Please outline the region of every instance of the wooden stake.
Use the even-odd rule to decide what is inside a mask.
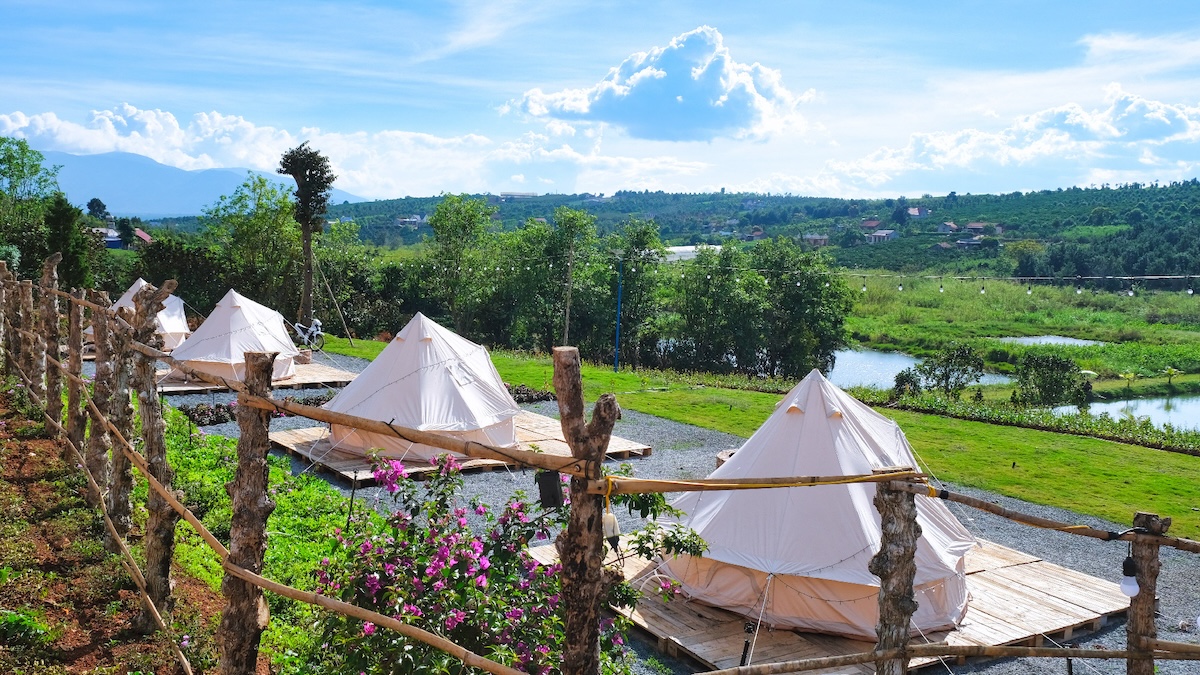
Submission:
[[[82,375],[83,326],[84,306],[75,300],[83,300],[83,289],[73,289],[72,294],[72,301],[68,303],[68,360],[67,369],[68,373],[78,378]],[[83,448],[83,441],[87,417],[82,407],[82,385],[77,379],[69,378],[66,420],[66,436],[71,445],[76,448]]]
[[[3,338],[5,374],[14,376],[18,357],[19,347],[17,329],[19,325],[19,316],[18,287],[12,274],[8,271],[5,263],[0,260],[0,265],[4,265],[0,274],[0,284],[4,289],[4,304],[0,308],[4,313],[4,333]]]
[[[11,332],[9,328],[11,315],[9,310],[8,297],[10,293],[8,283],[10,276],[7,269],[6,261],[0,261],[0,344],[4,353],[3,361],[5,374],[12,374],[10,347],[10,341]]]
[[[276,505],[267,495],[270,412],[240,406],[236,413],[240,431],[238,443],[238,464],[234,480],[225,486],[232,500],[233,518],[231,524],[228,562],[257,574],[261,573],[267,544],[266,521]],[[255,674],[261,634],[269,623],[269,613],[261,588],[227,573],[222,582],[222,590],[228,601],[222,617],[218,633],[221,672],[225,675]],[[269,396],[274,362],[278,353],[247,353],[245,382],[250,392],[260,396]]]
[[[155,492],[149,492],[147,499],[148,517],[144,541],[145,549],[147,590],[154,603],[164,615],[169,615],[173,611],[174,603],[171,569],[175,544],[175,529],[180,517],[167,501]],[[165,429],[158,392],[154,360],[139,356],[133,360],[133,383],[137,393],[142,428],[143,452],[151,474],[168,490],[173,491],[171,485],[175,475],[166,458]],[[162,346],[161,337],[157,335],[156,316],[164,307],[164,300],[176,287],[175,280],[167,280],[160,289],[148,283],[134,296],[135,312],[131,322],[135,329],[131,340],[157,348]],[[156,629],[151,616],[144,613],[135,621],[135,628],[146,634]],[[121,353],[133,353],[127,349]]]
[[[1127,661],[1127,675],[1154,675],[1155,669],[1153,653],[1146,649],[1144,641],[1156,639],[1157,634],[1154,620],[1157,578],[1160,570],[1159,547],[1156,542],[1136,541],[1131,544],[1133,559],[1137,567],[1136,577],[1139,588],[1139,594],[1131,599],[1126,627],[1127,635],[1127,647],[1131,653]],[[1161,518],[1155,514],[1139,512],[1134,515],[1133,524],[1135,528],[1143,528],[1147,534],[1158,536],[1165,534],[1171,523],[1171,518]]]
[[[913,584],[916,572],[915,556],[921,529],[917,522],[915,495],[896,489],[894,483],[878,483],[874,503],[881,516],[881,536],[880,551],[870,560],[868,570],[880,578],[878,634],[877,651],[900,649],[897,658],[876,660],[876,672],[882,675],[906,675],[910,658],[905,650],[910,640],[910,620],[919,606],[914,597]],[[908,468],[889,467],[875,472],[884,473],[912,470]]]
[[[26,331],[21,334],[22,340],[21,359],[19,363],[30,381],[30,391],[34,398],[45,401],[44,375],[45,371],[45,341],[37,331],[33,295],[33,285],[31,280],[23,280],[20,285],[21,327]]]
[[[58,296],[54,292],[58,287],[58,279],[57,266],[63,257],[62,253],[55,253],[45,259],[41,278],[40,309],[40,330],[44,338],[43,367],[45,371],[45,392],[46,414],[61,424],[63,407],[62,400],[62,373],[56,368],[45,368],[44,354],[48,353],[55,359],[60,358],[61,348],[61,338]],[[59,437],[58,425],[48,425],[46,430],[48,438],[55,439]],[[69,454],[68,448],[64,448],[64,458]]]
[[[603,497],[588,493],[588,479],[597,480],[602,476],[602,465],[613,427],[621,412],[613,395],[605,393],[596,403],[590,423],[585,423],[579,353],[575,347],[556,347],[553,352],[554,366],[553,381],[557,395],[563,432],[573,456],[584,463],[586,476],[573,476],[570,483],[571,511],[567,528],[560,534],[556,542],[562,566],[561,590],[565,615],[565,639],[562,669],[563,675],[598,675],[603,548]]]
[[[132,319],[132,312],[127,307],[117,311],[116,318],[109,317],[109,351],[111,396],[107,412],[110,425],[111,469],[110,488],[107,502],[109,510],[122,536],[127,536],[131,528],[131,496],[133,481],[132,468],[128,456],[122,451],[112,433],[112,428],[118,429],[121,438],[131,438],[133,431],[133,410],[130,401],[129,384],[132,367],[132,355],[129,347],[133,336],[121,326],[122,321]],[[153,630],[150,624],[145,623],[149,630]]]
[[[96,494],[88,493],[88,501],[95,507],[111,490],[111,478],[108,454],[111,447],[110,438],[105,420],[110,410],[114,383],[108,312],[100,311],[92,314],[93,341],[95,348],[93,391],[91,397],[94,407],[92,411],[85,456],[85,465],[99,486],[100,492]],[[130,522],[128,506],[125,511],[123,520],[110,498],[108,509],[120,536],[124,537],[128,532]],[[107,304],[107,293],[92,291],[92,301]],[[105,543],[106,550],[116,553],[119,549],[118,543],[110,538]]]

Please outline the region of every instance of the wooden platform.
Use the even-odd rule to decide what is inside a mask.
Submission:
[[[356,373],[341,370],[324,364],[295,364],[295,373],[293,377],[273,382],[272,389],[278,389],[341,388],[357,377]],[[160,379],[158,388],[161,395],[182,395],[215,392],[230,391],[227,388],[199,381],[186,382],[174,380],[164,380]]]
[[[374,482],[369,461],[359,454],[346,452],[333,447],[328,429],[323,427],[270,432],[270,439],[273,445],[291,454],[300,456],[324,469],[337,474],[348,480],[368,485]],[[545,454],[569,457],[571,452],[564,439],[559,421],[530,411],[522,411],[515,419],[518,440],[522,450],[537,450]],[[608,449],[608,457],[618,459],[649,456],[653,452],[649,446],[612,435]],[[511,465],[498,460],[484,459],[466,459],[459,461],[464,471],[487,471]],[[404,464],[410,475],[417,477],[438,469],[429,463],[405,459]]]
[[[959,629],[926,634],[928,642],[944,641],[951,645],[1000,645],[1049,646],[1046,636],[1061,644],[1078,634],[1100,629],[1110,618],[1125,614],[1130,600],[1120,592],[1117,585],[990,542],[984,544],[966,555],[967,583],[971,598],[966,616]],[[745,639],[746,617],[697,602],[682,600],[663,602],[654,592],[656,563],[630,556],[623,561],[626,577],[637,587],[645,583],[644,595],[635,611],[619,610],[639,627],[657,638],[659,649],[673,656],[688,656],[710,671],[739,666]],[[810,658],[870,652],[875,643],[812,633],[764,629],[759,632],[753,654],[753,665]],[[809,671],[815,673],[874,673],[873,664]],[[558,555],[552,545],[531,549],[531,554],[543,563],[552,563]],[[912,670],[938,664],[937,658],[913,659]],[[924,644],[927,640],[917,637],[913,644]],[[616,562],[610,552],[607,562]]]

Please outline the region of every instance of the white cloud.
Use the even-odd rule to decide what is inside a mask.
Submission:
[[[594,86],[547,93],[535,87],[511,105],[536,118],[610,123],[624,129],[633,138],[678,141],[711,140],[718,137],[757,138],[790,130],[804,131],[808,125],[796,108],[817,96],[813,89],[797,96],[784,86],[780,72],[757,63],[747,64],[735,62],[717,29],[705,25],[673,38],[668,45],[631,55]]]
[[[855,185],[871,189],[897,185],[917,174],[925,174],[924,180],[948,184],[947,178],[965,172],[1032,176],[1046,174],[1055,177],[1047,182],[1033,179],[1029,186],[1088,184],[1098,176],[1126,175],[1129,180],[1147,180],[1146,171],[1151,169],[1155,178],[1172,179],[1186,177],[1200,165],[1195,159],[1200,139],[1200,106],[1155,101],[1127,92],[1115,84],[1105,88],[1106,107],[1089,110],[1073,102],[1020,117],[1009,126],[996,132],[976,129],[912,134],[904,147],[883,147],[856,161],[829,162],[825,170]]]
[[[1085,36],[1080,42],[1086,49],[1085,64],[1099,66],[1117,66],[1123,69],[1135,68],[1143,74],[1193,67],[1200,63],[1200,38],[1187,34],[1161,35],[1150,37],[1114,32]]]
[[[242,117],[214,111],[194,114],[185,124],[172,112],[139,109],[127,104],[105,111],[94,111],[86,125],[64,120],[51,113],[30,115],[20,112],[0,115],[0,135],[27,138],[35,148],[78,154],[125,152],[140,154],[169,165],[188,170],[232,167],[274,172],[284,151],[305,141],[329,157],[340,189],[368,198],[391,198],[406,195],[432,195],[447,191],[488,192],[523,185],[533,180],[566,191],[613,191],[624,188],[659,188],[674,181],[681,190],[687,186],[683,178],[702,172],[709,164],[666,156],[603,155],[599,149],[602,134],[587,134],[582,140],[591,147],[581,151],[560,139],[571,137],[570,126],[548,125],[547,134],[529,133],[502,143],[476,134],[448,137],[398,130],[369,133],[337,133],[309,127],[296,132],[258,125]]]
[[[93,111],[90,123],[82,124],[60,119],[53,112],[29,115],[19,112],[0,116],[0,134],[27,138],[38,148],[81,154],[94,154],[108,152],[125,152],[143,155],[162,163],[188,170],[228,166],[271,170],[284,150],[298,143],[297,139],[287,132],[268,127],[259,127],[240,117],[223,115],[217,112],[197,113],[185,127],[172,113],[156,109],[143,110],[124,104],[111,110]]]

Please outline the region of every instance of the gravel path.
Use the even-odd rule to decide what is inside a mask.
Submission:
[[[1031,528],[969,507],[950,504],[950,508],[975,536],[1018,549],[1060,565],[1115,582],[1120,580],[1126,544],[1105,542],[1058,532]],[[613,434],[650,443],[655,450],[651,457],[629,460],[639,477],[668,478],[702,477],[713,471],[717,452],[739,446],[744,439],[632,411],[624,411]],[[1160,607],[1157,624],[1160,638],[1187,642],[1200,642],[1195,624],[1200,611],[1200,556],[1164,548],[1159,583]],[[536,494],[532,471],[513,470],[465,474],[464,498],[478,497],[487,504],[502,504],[518,490]],[[1037,516],[1119,531],[1128,526],[946,483],[947,488]],[[985,673],[989,675],[1017,675],[1067,672],[1063,661],[1039,659],[1006,659],[945,668],[954,673]],[[697,672],[693,665],[658,654],[651,644],[635,636],[633,647],[640,657],[637,671],[642,675],[657,673],[646,664],[651,657],[677,673]],[[1120,649],[1125,647],[1124,620],[1117,621],[1100,631],[1074,640],[1081,646]],[[1084,675],[1125,673],[1124,661],[1076,660],[1075,671]],[[1164,662],[1158,664],[1161,675],[1200,675],[1200,662]],[[167,397],[171,405],[232,401],[232,394],[201,395]],[[384,511],[389,503],[378,488],[359,488],[356,496]],[[340,368],[358,373],[369,363],[360,359],[325,354]],[[295,417],[272,420],[272,430],[318,425],[309,419]],[[521,406],[550,417],[557,417],[557,403],[550,402]],[[621,510],[617,514],[626,533],[640,526],[640,519]],[[206,433],[236,436],[236,423],[204,427]],[[349,495],[350,485],[331,479],[331,485]],[[293,460],[293,470],[304,471],[307,465]],[[275,395],[306,395],[286,389]],[[1089,489],[1082,482],[1069,489]],[[939,666],[925,672],[940,672]]]

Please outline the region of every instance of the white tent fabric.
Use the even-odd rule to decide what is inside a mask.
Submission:
[[[514,421],[520,410],[506,389],[485,348],[457,335],[418,312],[375,360],[324,407],[330,410],[499,447],[516,447],[518,443]],[[377,448],[382,456],[426,460],[447,451],[422,444],[413,444],[393,436],[362,431],[334,423],[331,427],[334,445],[340,451],[365,454]]]
[[[164,302],[164,309],[157,314],[156,319],[157,333],[163,338],[163,351],[171,351],[178,347],[190,334],[183,301],[175,295],[169,295]],[[139,277],[111,307],[115,310],[124,307],[135,309],[133,298],[148,283],[143,279]],[[89,338],[93,334],[90,325],[84,332]]]
[[[278,380],[295,376],[294,359],[299,353],[289,336],[282,316],[276,311],[251,300],[231,289],[194,333],[172,352],[172,356],[197,370],[222,377],[232,381],[243,381],[245,374],[244,352],[279,352],[274,363],[273,379]],[[183,378],[184,374],[177,370],[168,375],[169,379]]]
[[[688,514],[679,521],[695,530],[710,546],[702,558],[680,557],[665,561],[662,571],[678,580],[689,597],[748,616],[776,626],[875,640],[879,579],[868,571],[868,563],[880,546],[880,517],[872,502],[877,488],[873,483],[754,490],[687,493],[672,503]],[[872,470],[892,466],[918,466],[900,426],[843,392],[814,370],[785,396],[775,412],[711,478],[732,478],[870,474]],[[923,533],[917,544],[915,590],[919,608],[913,618],[913,632],[952,628],[962,620],[968,604],[963,557],[976,541],[939,500],[917,496],[918,521]]]

